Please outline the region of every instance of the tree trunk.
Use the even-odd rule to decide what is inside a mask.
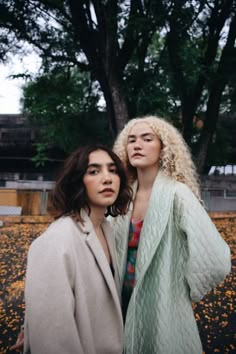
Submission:
[[[191,146],[191,142],[193,133],[193,118],[195,111],[195,107],[192,103],[190,97],[185,97],[185,100],[183,97],[182,102],[182,133],[185,140],[188,145]]]
[[[221,99],[222,94],[226,84],[226,80],[222,80],[220,83],[217,79],[213,85],[208,102],[205,123],[198,145],[196,156],[196,164],[198,173],[201,174],[204,172],[208,155],[210,144],[211,146],[213,136],[215,132],[219,114],[219,110]]]
[[[128,108],[122,90],[122,76],[119,69],[119,62],[117,62],[119,47],[117,40],[117,26],[116,21],[110,21],[108,14],[109,10],[116,18],[117,14],[117,2],[112,2],[104,4],[97,2],[93,3],[96,15],[97,25],[93,26],[93,21],[90,4],[75,0],[69,0],[69,4],[71,12],[73,25],[75,30],[75,33],[86,56],[92,72],[94,76],[100,84],[104,95],[109,121],[109,128],[113,139],[128,120]]]
[[[222,2],[220,8],[216,3],[212,10],[211,16],[208,21],[209,34],[206,43],[206,50],[200,62],[200,66],[199,75],[195,83],[190,86],[185,71],[183,50],[186,37],[188,40],[187,29],[179,25],[178,18],[178,13],[182,11],[180,2],[176,2],[173,9],[172,15],[169,22],[170,28],[167,38],[167,43],[170,63],[181,102],[183,129],[183,136],[189,146],[192,146],[193,128],[193,117],[197,110],[203,91],[206,87],[207,80],[211,79],[211,69],[216,59],[218,48],[218,44],[221,37],[221,32],[227,19],[232,12],[233,6],[233,0]],[[226,44],[222,52],[217,72],[215,73],[215,77],[211,86],[204,128],[197,149],[197,163],[199,172],[203,171],[210,144],[214,133],[219,112],[219,106],[223,90],[225,86],[228,77],[227,68],[230,67],[228,60],[233,56],[231,52],[234,47],[235,35],[236,31],[235,24],[235,14],[231,21],[229,33]]]
[[[209,147],[212,141],[212,136],[211,132],[207,131],[201,136],[201,142],[199,148],[199,150],[195,159],[195,163],[197,168],[197,170],[200,175],[203,174],[206,168],[206,161],[208,153]]]
[[[101,86],[106,104],[106,107],[109,119],[109,129],[113,139],[114,139],[128,121],[128,110],[126,101],[119,81],[114,75],[110,75],[110,80],[107,79],[107,75],[104,71],[102,72],[96,72],[96,76]]]
[[[207,108],[205,123],[203,130],[202,135],[200,139],[196,157],[197,168],[199,173],[202,173],[206,164],[209,148],[212,141],[213,135],[216,131],[216,127],[219,114],[219,110],[222,94],[225,88],[227,82],[230,75],[228,68],[229,67],[233,57],[235,57],[235,51],[234,47],[236,35],[236,15],[234,15],[231,22],[228,35],[227,41],[225,47],[223,48],[217,72],[212,82],[211,87]]]
[[[112,104],[116,123],[116,127],[115,134],[119,133],[123,128],[124,126],[128,121],[128,110],[126,101],[120,84],[113,78],[110,82],[110,87],[112,100]]]

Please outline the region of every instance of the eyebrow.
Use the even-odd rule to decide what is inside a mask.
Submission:
[[[139,136],[141,137],[151,136],[149,135],[154,136],[156,135],[150,132],[148,133],[144,133]],[[129,137],[127,138],[133,138],[137,136],[138,135],[132,134],[127,136]]]
[[[91,163],[90,165],[89,163],[87,168],[94,167],[98,168],[102,166],[102,164],[95,163]],[[109,166],[107,167],[116,166],[115,162],[112,162],[105,165]]]

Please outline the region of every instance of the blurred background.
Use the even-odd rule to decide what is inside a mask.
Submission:
[[[236,186],[235,182],[236,166],[236,52],[235,44],[236,30],[236,0],[198,1],[84,1],[1,0],[0,7],[0,154],[0,213],[20,212],[24,214],[44,214],[50,190],[58,167],[65,156],[79,145],[89,142],[101,142],[112,146],[115,137],[129,119],[138,116],[154,114],[169,120],[179,129],[190,148],[202,181],[202,195],[208,211],[236,211]],[[18,206],[22,209],[7,208],[5,212],[2,206]]]
[[[112,146],[114,139],[129,119],[145,115],[157,115],[171,122],[182,134],[192,153],[201,181],[201,191],[205,206],[225,239],[229,242],[232,251],[233,271],[226,283],[197,308],[196,315],[204,342],[205,353],[235,353],[233,341],[233,305],[235,301],[235,231],[236,207],[236,0],[174,0],[95,0],[89,1],[63,0],[0,0],[0,244],[1,254],[0,323],[0,353],[10,353],[9,344],[14,342],[22,320],[24,307],[23,295],[26,255],[30,242],[44,230],[50,221],[47,211],[49,197],[58,169],[67,155],[80,145],[91,142],[98,142]]]

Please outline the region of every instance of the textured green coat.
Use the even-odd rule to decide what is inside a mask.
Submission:
[[[141,232],[136,264],[136,284],[133,291],[128,308],[125,326],[125,353],[132,354],[202,354],[202,347],[192,307],[192,301],[198,301],[210,290],[222,281],[230,271],[231,264],[229,247],[222,238],[203,207],[187,186],[167,177],[160,171],[154,184]],[[119,275],[123,283],[127,256],[127,247],[130,219],[132,212],[132,206],[129,212],[125,217],[117,217],[114,224]]]

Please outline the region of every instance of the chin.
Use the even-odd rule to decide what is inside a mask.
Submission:
[[[134,161],[136,162],[131,163],[131,166],[135,168],[141,167],[145,167],[143,163],[139,161]]]
[[[112,198],[112,199],[108,201],[108,199],[105,203],[104,201],[104,204],[101,205],[104,207],[108,207],[112,205],[112,203],[113,205],[116,200],[116,198]]]

